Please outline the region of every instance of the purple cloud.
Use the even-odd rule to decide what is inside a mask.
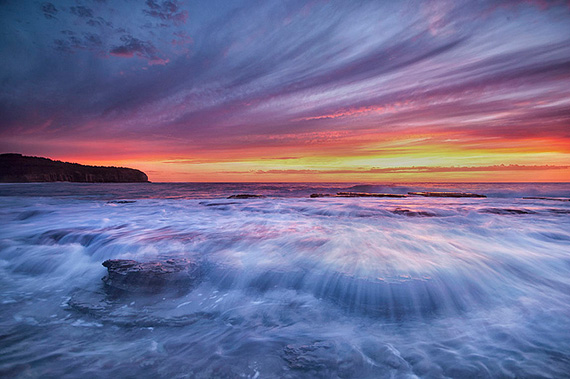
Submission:
[[[176,1],[172,1],[168,0],[160,2],[153,0],[147,0],[146,3],[149,9],[144,9],[143,12],[147,15],[152,17],[157,18],[163,21],[172,21],[175,23],[185,23],[188,17],[188,11],[180,9],[179,3]]]

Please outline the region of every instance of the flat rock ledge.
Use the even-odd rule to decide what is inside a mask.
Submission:
[[[193,287],[202,280],[202,274],[199,265],[195,262],[188,259],[180,258],[182,259],[168,259],[164,261],[148,262],[143,263],[132,260],[118,259],[106,260],[101,264],[108,269],[107,275],[101,279],[107,286],[111,288],[129,292],[156,293],[168,290],[187,290]]]
[[[454,192],[408,192],[409,195],[429,197],[447,197],[460,198],[464,197],[481,198],[486,198],[487,196],[486,195],[470,193]]]
[[[235,194],[237,195],[232,195],[227,198],[228,199],[241,199],[258,198],[265,198],[265,196],[264,195],[252,194]]]
[[[310,195],[311,198],[328,197],[380,197],[397,198],[401,198],[408,197],[408,195],[404,194],[377,193],[373,193],[351,192],[337,192],[337,194],[332,194],[314,193]]]

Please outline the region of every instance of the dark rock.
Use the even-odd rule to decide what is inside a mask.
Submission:
[[[311,198],[330,197],[334,197],[336,195],[326,194],[319,193],[315,193],[310,195]]]
[[[452,197],[456,198],[467,197],[481,198],[485,198],[488,196],[484,195],[471,193],[453,192],[408,192],[409,195],[412,195],[428,197]]]
[[[103,264],[108,270],[108,274],[102,279],[106,285],[112,288],[130,292],[147,292],[154,293],[169,290],[187,290],[193,287],[202,280],[202,274],[199,265],[191,260],[185,259],[170,259],[163,261],[140,263],[134,260],[114,259],[103,262]]]
[[[258,198],[262,198],[266,197],[264,195],[250,194],[239,194],[235,195],[232,195],[227,198],[230,199],[241,199]]]
[[[437,215],[438,214],[432,212],[426,211],[413,211],[408,209],[398,208],[391,212],[399,215],[403,215],[411,217],[436,217]]]
[[[498,208],[487,208],[480,210],[481,213],[485,213],[503,215],[512,215],[529,214],[533,214],[536,212],[520,209]]]
[[[225,206],[239,204],[238,202],[230,202],[212,203],[208,203],[202,202],[199,204],[204,205],[209,207],[214,206]]]
[[[342,197],[380,197],[401,198],[409,196],[407,195],[403,194],[399,194],[377,193],[372,193],[350,192],[339,192],[338,191],[337,196]]]
[[[0,182],[6,183],[25,182],[61,182],[110,183],[148,182],[148,176],[143,172],[135,169],[118,167],[89,166],[52,160],[46,158],[25,156],[13,154],[0,154]]]

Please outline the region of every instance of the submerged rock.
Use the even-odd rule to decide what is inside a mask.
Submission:
[[[428,197],[454,197],[459,198],[464,197],[485,198],[488,196],[484,195],[471,193],[453,192],[408,192],[409,195],[412,195]]]
[[[427,211],[414,211],[407,209],[402,208],[398,208],[391,212],[399,215],[403,215],[411,217],[436,217],[437,215],[436,213]]]
[[[239,194],[235,195],[232,195],[227,198],[230,199],[241,199],[258,198],[262,198],[266,197],[264,195],[252,194]]]
[[[500,208],[486,208],[479,211],[482,213],[486,213],[502,215],[511,215],[530,214],[534,214],[535,212],[527,210],[522,209]]]
[[[327,197],[335,197],[335,195],[329,194],[318,193],[314,193],[310,195],[310,198],[314,198]]]
[[[408,197],[408,195],[404,194],[400,194],[378,193],[373,193],[351,192],[339,192],[338,191],[337,196],[342,197],[382,197],[399,198]]]
[[[291,369],[309,371],[313,370],[318,371],[327,369],[336,371],[338,364],[338,354],[336,350],[335,345],[329,342],[315,342],[315,343],[304,345],[287,345],[283,350],[283,358],[288,364]]]
[[[108,324],[123,327],[145,328],[152,327],[183,327],[204,320],[211,320],[217,317],[219,313],[201,311],[182,314],[172,312],[171,306],[164,307],[164,298],[162,293],[154,296],[137,297],[127,296],[117,296],[103,292],[76,291],[67,302],[66,306],[80,315],[85,315],[101,324]]]
[[[226,206],[240,204],[237,202],[228,202],[210,203],[202,202],[199,204],[210,207],[215,207],[219,206],[224,207]]]
[[[311,198],[328,197],[380,197],[399,198],[408,197],[408,195],[402,194],[377,193],[352,192],[337,192],[337,194],[315,193],[310,195]]]
[[[291,344],[284,347],[282,358],[286,361],[289,368],[294,370],[303,371],[309,374],[320,377],[347,377],[360,369],[363,363],[362,356],[353,350],[350,345],[343,343],[339,344],[332,341],[316,341],[308,344]]]
[[[188,290],[201,281],[202,275],[200,268],[196,262],[186,259],[170,259],[163,261],[141,263],[133,260],[114,259],[105,261],[101,264],[108,269],[107,275],[102,279],[106,285],[112,288],[130,292],[149,292],[153,293],[168,290]]]

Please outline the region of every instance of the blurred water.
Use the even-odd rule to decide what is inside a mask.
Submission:
[[[525,196],[570,197],[570,184],[430,184],[408,185],[345,184],[92,184],[48,183],[0,185],[0,375],[7,377],[319,377],[567,377],[570,366],[570,202],[521,199]],[[114,258],[156,261],[175,257],[192,258],[204,268],[205,278],[191,291],[154,294],[118,294],[107,291],[100,279],[106,274],[101,262]],[[410,191],[461,191],[487,194],[489,198],[307,198],[312,192],[333,193],[342,190],[403,193]],[[265,194],[268,198],[228,200],[226,196],[241,193]],[[121,199],[135,202],[108,202]]]
[[[140,183],[126,184],[98,183],[94,184],[76,183],[40,183],[6,184],[0,183],[0,196],[23,196],[110,200],[117,199],[146,199],[150,198],[171,199],[197,199],[222,198],[232,194],[246,193],[251,194],[261,194],[272,197],[306,197],[313,193],[326,193],[333,194],[344,191],[390,193],[405,194],[410,191],[443,191],[483,193],[490,197],[553,196],[570,196],[570,185],[566,183],[432,183],[396,184],[330,183]]]

